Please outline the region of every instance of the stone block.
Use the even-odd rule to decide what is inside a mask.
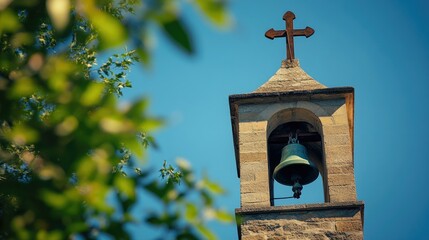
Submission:
[[[263,234],[260,234],[256,235],[248,235],[242,236],[242,238],[240,239],[245,240],[265,240],[267,239],[265,235]]]
[[[267,181],[267,183],[269,178],[268,176],[268,172],[257,172],[255,175],[255,179],[256,181],[265,182]]]
[[[330,116],[321,116],[320,118],[319,116],[320,123],[321,121],[322,126],[326,126],[324,125],[329,126],[336,125],[335,121],[334,123],[334,118]]]
[[[340,125],[341,124],[337,124],[335,125],[323,125],[323,135],[326,136],[341,134],[350,134],[349,128],[348,124],[344,124]]]
[[[329,174],[328,177],[328,185],[331,186],[351,186],[349,185],[355,186],[354,175],[353,173],[351,174]]]
[[[248,132],[265,132],[267,127],[267,121],[251,121],[249,122],[239,122],[239,127],[238,131],[241,133]]]
[[[330,143],[325,143],[325,156],[326,164],[332,166],[336,166],[336,164],[341,165],[348,164],[352,164],[353,166],[353,161],[352,150],[350,145],[334,145],[332,146],[328,144]]]
[[[328,230],[335,230],[335,223],[331,221],[316,221],[312,222],[308,222],[307,224],[310,229]]]
[[[341,115],[347,115],[347,111],[346,104],[342,104],[344,105],[339,106],[336,111],[332,114],[335,117]]]
[[[335,115],[334,114],[333,119],[336,125],[348,124],[348,117],[347,113],[343,113],[345,114],[341,114]]]
[[[267,142],[265,141],[260,141],[258,142],[252,142],[240,143],[239,146],[240,152],[246,153],[257,152],[266,152],[267,150]]]
[[[248,172],[241,172],[240,178],[240,182],[244,182],[255,181],[256,179],[255,173],[250,171],[246,171]]]
[[[255,173],[255,174],[262,173],[268,176],[268,163],[266,162],[245,162],[247,163],[242,163],[240,166],[240,172],[244,173],[248,172]]]
[[[262,115],[268,117],[267,119],[271,118],[272,115],[278,112],[283,111],[282,115],[283,114],[287,114],[285,115],[290,116],[292,113],[292,111],[290,111],[291,110],[295,108],[297,103],[294,101],[290,102],[276,103],[274,104],[266,105],[266,109],[262,112]],[[289,111],[284,111],[287,110],[289,109]]]
[[[354,173],[354,169],[352,164],[350,163],[348,164],[341,164],[343,165],[336,164],[333,166],[328,165],[327,167],[327,171],[328,175],[333,174],[352,174]]]
[[[358,231],[362,231],[362,225],[361,221],[340,221],[335,224],[336,230],[340,232],[349,232]]]
[[[330,202],[341,202],[356,201],[356,188],[354,184],[353,185],[351,184],[352,185],[336,186],[329,186],[329,192]]]
[[[283,227],[283,231],[288,232],[294,232],[299,231],[301,232],[307,229],[308,227],[306,222],[300,221],[290,220],[286,222]]]
[[[317,116],[327,116],[328,114],[325,110],[325,109],[320,106],[316,103],[307,101],[298,101],[297,104],[297,108],[302,108],[308,110],[313,113]]]
[[[255,193],[242,193],[241,196],[241,206],[244,207],[255,207],[270,206],[269,194],[268,192],[264,193],[259,192]]]
[[[262,220],[261,221],[257,220],[258,221],[252,221],[251,224],[247,224],[246,227],[250,232],[254,233],[269,232],[271,233],[279,231],[282,228],[279,222],[272,221],[268,221]]]
[[[268,182],[256,181],[250,182],[241,182],[240,187],[241,192],[242,194],[247,193],[263,193],[267,192],[268,194],[268,190],[267,188]]]
[[[257,171],[256,170],[254,171],[248,169],[247,171],[241,171],[243,176],[246,175],[243,179],[243,177],[241,177],[241,182],[245,183],[246,182],[252,182],[254,185],[255,183],[256,182],[265,182],[263,183],[268,182],[268,175],[267,171],[262,171],[262,169]],[[268,188],[267,186],[267,190],[268,192]]]
[[[250,162],[266,162],[268,161],[267,152],[265,151],[263,152],[254,152],[240,153],[240,160],[242,164]]]
[[[266,132],[264,131],[254,131],[250,132],[247,132],[239,133],[239,143],[244,143],[255,142],[266,141],[267,139]]]
[[[336,134],[332,135],[328,134],[324,134],[324,141],[325,145],[331,146],[338,145],[350,145],[351,147],[351,143],[349,134],[348,132],[344,134]]]
[[[327,232],[325,235],[331,240],[361,240],[363,239],[363,235],[362,232],[354,232],[350,233],[344,232]]]

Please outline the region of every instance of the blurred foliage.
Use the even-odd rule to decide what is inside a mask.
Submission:
[[[205,177],[201,180],[196,179],[188,164],[181,160],[176,169],[164,162],[160,173],[140,168],[147,147],[157,147],[150,133],[161,125],[161,121],[147,115],[147,101],[141,98],[124,107],[119,107],[118,100],[124,89],[133,86],[127,76],[132,65],[138,60],[147,65],[150,61],[150,50],[147,40],[156,26],[163,31],[166,37],[187,53],[194,51],[189,31],[179,13],[181,6],[187,4],[200,10],[207,19],[218,25],[226,25],[228,21],[224,0],[197,0],[193,1],[155,0],[142,1],[134,0],[2,0],[0,7],[0,239],[90,239],[102,236],[118,239],[130,239],[130,233],[126,231],[127,224],[144,224],[158,230],[163,228],[164,236],[175,239],[214,239],[215,235],[207,228],[207,220],[213,219],[223,222],[233,222],[230,214],[215,207],[214,196],[223,193],[223,189]],[[132,209],[149,196],[155,197],[162,206],[160,211],[133,214]],[[99,54],[118,52],[118,48],[126,49],[120,53],[114,53],[103,62],[97,62]],[[134,50],[128,51],[125,45]]]

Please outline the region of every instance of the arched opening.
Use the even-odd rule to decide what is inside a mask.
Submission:
[[[324,181],[325,177],[325,167],[323,149],[323,145],[321,128],[321,124],[318,118],[311,111],[304,109],[295,108],[293,109],[288,109],[278,112],[272,116],[268,123],[267,141],[268,153],[270,193],[271,206],[294,204],[322,202],[326,201],[326,191]],[[299,199],[293,198],[282,199],[293,196],[292,187],[278,183],[273,177],[274,170],[281,160],[282,156],[282,150],[288,143],[290,136],[294,137],[297,136],[299,143],[305,147],[307,151],[309,160],[318,168],[319,175],[315,181],[307,185],[303,186],[302,194]]]

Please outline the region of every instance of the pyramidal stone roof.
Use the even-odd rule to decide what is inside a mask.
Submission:
[[[294,91],[310,90],[328,88],[315,80],[304,71],[299,65],[299,61],[295,58],[293,61],[289,61],[283,60],[281,66],[277,71],[270,79],[257,89],[253,92],[256,93],[283,92]]]

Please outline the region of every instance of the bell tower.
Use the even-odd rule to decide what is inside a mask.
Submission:
[[[354,123],[354,89],[350,87],[328,88],[315,80],[304,71],[295,57],[293,39],[296,35],[310,37],[315,31],[309,27],[302,29],[293,29],[293,20],[296,16],[291,12],[286,12],[283,17],[286,23],[286,30],[268,30],[264,36],[271,39],[282,37],[286,38],[286,58],[276,73],[265,83],[252,93],[233,95],[229,97],[237,173],[240,180],[240,208],[236,209],[236,215],[240,222],[238,228],[239,239],[363,239],[363,219],[364,203],[357,200],[354,173],[353,145]],[[324,202],[311,204],[291,205],[276,205],[274,201],[278,196],[274,187],[276,181],[283,187],[292,189],[290,198],[299,198],[306,193],[305,185],[310,184],[317,178],[322,178]]]

